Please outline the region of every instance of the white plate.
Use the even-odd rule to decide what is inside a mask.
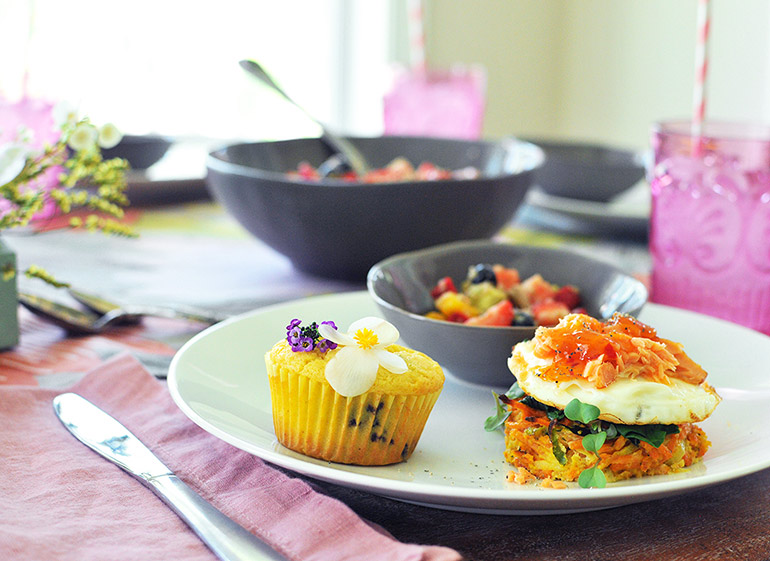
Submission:
[[[709,379],[725,399],[702,425],[713,444],[702,462],[686,472],[672,476],[658,476],[612,484],[603,489],[580,489],[553,490],[507,483],[502,432],[487,433],[483,428],[484,419],[495,409],[491,388],[463,384],[449,376],[413,456],[405,463],[382,467],[349,466],[317,460],[293,452],[278,444],[273,431],[270,399],[263,354],[285,334],[285,326],[295,317],[307,322],[331,319],[342,327],[366,315],[379,315],[366,291],[307,298],[266,308],[225,321],[202,332],[183,347],[172,360],[168,382],[173,400],[200,427],[229,443],[277,465],[311,477],[397,499],[439,508],[493,514],[558,513],[613,507],[687,492],[749,474],[770,466],[770,424],[761,421],[770,406],[770,337],[723,321],[650,303],[640,316],[663,336],[684,343],[689,354],[710,372]]]
[[[526,221],[565,232],[575,232],[589,234],[600,233],[617,233],[634,236],[646,236],[650,213],[650,202],[649,187],[646,182],[641,182],[607,202],[597,202],[550,195],[536,187],[530,189],[525,200],[526,204],[522,209],[522,218]]]

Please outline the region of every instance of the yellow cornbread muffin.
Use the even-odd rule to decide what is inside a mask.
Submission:
[[[364,465],[385,465],[408,459],[415,448],[431,411],[443,387],[444,375],[440,366],[424,354],[395,344],[378,345],[379,352],[389,353],[392,359],[405,365],[405,372],[395,373],[376,363],[376,376],[368,389],[356,395],[344,395],[333,388],[327,376],[330,363],[342,352],[363,354],[362,350],[341,345],[330,350],[298,350],[286,340],[280,340],[265,356],[271,396],[274,428],[279,442],[288,448],[306,455],[334,462]],[[372,369],[372,364],[362,358],[361,363]],[[346,376],[351,368],[344,368]]]

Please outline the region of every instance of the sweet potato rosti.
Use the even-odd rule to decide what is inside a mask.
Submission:
[[[656,330],[632,318],[617,314],[605,322],[580,314],[570,314],[553,328],[538,328],[533,339],[516,345],[508,363],[517,383],[501,398],[503,404],[506,460],[519,470],[514,481],[525,482],[531,479],[577,481],[584,487],[601,487],[607,482],[649,475],[669,474],[689,467],[705,454],[710,444],[703,430],[693,424],[708,417],[721,399],[706,381],[706,371],[685,354],[681,345],[658,336]]]

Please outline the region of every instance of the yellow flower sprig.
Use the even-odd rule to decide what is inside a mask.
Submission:
[[[39,266],[32,265],[25,271],[25,275],[29,278],[37,278],[57,288],[68,287],[68,283],[58,281],[55,277]]]
[[[86,118],[78,120],[70,117],[62,124],[60,137],[55,143],[46,145],[36,154],[30,153],[19,140],[12,146],[0,146],[0,230],[26,226],[51,203],[64,215],[79,211],[89,212],[84,216],[74,216],[69,222],[69,227],[102,232],[108,234],[132,237],[137,236],[131,227],[121,222],[129,202],[125,194],[127,186],[126,173],[130,167],[126,160],[119,158],[103,160],[100,147],[113,147],[120,139],[120,134],[111,124],[98,129]],[[25,271],[26,275],[56,285],[62,285],[41,267],[33,266]],[[43,181],[45,173],[58,168],[60,172],[54,185],[48,185]]]

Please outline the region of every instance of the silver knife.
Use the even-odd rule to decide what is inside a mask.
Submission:
[[[141,441],[114,418],[78,394],[66,393],[54,397],[53,403],[55,412],[66,428],[78,439],[93,450],[116,464],[147,486],[177,514],[220,559],[227,561],[282,561],[286,559],[252,534],[219,511],[184,483],[147,448]]]

